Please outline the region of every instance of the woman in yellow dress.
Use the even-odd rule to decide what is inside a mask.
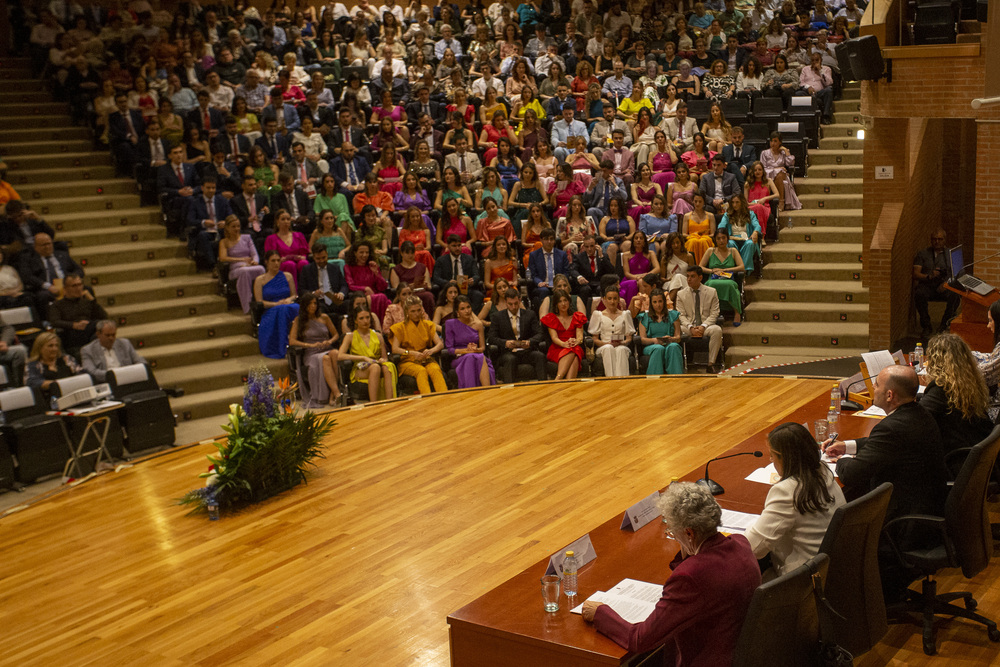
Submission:
[[[702,256],[714,246],[713,237],[716,227],[715,216],[705,210],[705,198],[701,192],[695,192],[692,199],[693,210],[685,214],[682,223],[682,233],[687,239],[685,247],[694,257],[695,261],[700,263]]]
[[[350,376],[350,382],[368,384],[369,401],[396,397],[397,370],[394,364],[387,359],[387,348],[380,333],[372,329],[372,314],[365,307],[355,314],[355,330],[346,334],[342,342],[338,355],[340,359],[354,361]]]
[[[621,101],[617,110],[617,116],[625,121],[630,130],[637,120],[640,108],[648,108],[652,114],[654,109],[649,99],[643,96],[643,86],[637,79],[633,84],[632,94]]]

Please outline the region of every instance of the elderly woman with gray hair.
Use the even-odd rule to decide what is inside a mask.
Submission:
[[[761,581],[759,565],[746,538],[741,535],[726,536],[718,532],[721,519],[721,509],[710,492],[704,487],[688,482],[675,482],[660,496],[659,505],[666,528],[666,536],[676,541],[681,549],[670,566],[673,571],[664,585],[662,596],[651,615],[642,623],[632,624],[625,621],[609,606],[592,601],[584,603],[583,618],[594,623],[596,629],[633,653],[641,653],[666,644],[664,664],[695,665],[729,665],[732,661],[732,654],[753,594]]]

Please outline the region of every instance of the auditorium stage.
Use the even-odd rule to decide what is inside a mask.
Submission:
[[[773,378],[684,377],[630,378],[508,386],[396,401],[340,411],[326,454],[308,483],[244,512],[215,522],[189,515],[173,502],[196,484],[214,448],[203,444],[175,450],[62,492],[0,520],[0,625],[4,639],[0,665],[188,665],[192,664],[445,665],[449,662],[446,616],[661,487],[831,389],[832,381]],[[949,622],[939,632],[939,660],[960,656],[977,665],[992,661],[998,653],[979,628]],[[873,657],[858,664],[925,664],[918,633],[897,626]],[[986,615],[996,615],[1000,593],[991,586],[998,571],[992,566],[971,584]]]

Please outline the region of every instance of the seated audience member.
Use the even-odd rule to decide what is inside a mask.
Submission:
[[[450,234],[446,239],[447,249],[447,254],[441,256],[436,260],[432,277],[432,282],[435,289],[441,290],[451,281],[456,282],[473,303],[474,310],[481,308],[484,297],[482,286],[476,262],[471,256],[463,252],[463,243],[457,234]]]
[[[1000,301],[995,301],[990,307],[987,313],[987,327],[993,335],[993,349],[988,353],[973,351],[972,353],[991,393],[991,402],[988,411],[989,416],[995,423],[1000,415],[1000,377],[1000,325]]]
[[[176,227],[175,233],[179,233],[180,225],[176,222],[186,220],[187,211],[195,195],[200,193],[201,188],[194,165],[185,162],[185,150],[183,146],[177,145],[172,147],[169,153],[169,162],[159,167],[157,171],[157,192],[164,196],[163,205],[165,211]]]
[[[292,174],[283,171],[279,176],[280,192],[274,193],[271,198],[271,203],[275,210],[284,209],[289,213],[292,223],[293,229],[304,234],[310,234],[313,228],[314,204],[304,190],[297,186],[297,182]],[[344,203],[346,208],[346,199]]]
[[[946,454],[958,448],[974,446],[989,435],[994,425],[988,415],[989,393],[985,380],[967,343],[956,334],[944,333],[931,338],[927,347],[926,369],[929,382],[921,398],[919,405],[933,416],[941,433],[943,449]]]
[[[699,133],[695,119],[688,117],[687,103],[682,101],[677,104],[674,117],[668,118],[661,122],[661,126],[678,155],[693,149],[694,145],[694,136]]]
[[[480,189],[483,175],[483,166],[478,156],[469,150],[468,143],[465,137],[460,135],[455,140],[455,152],[445,157],[445,169],[452,167],[457,170],[460,177],[460,184],[472,191]]]
[[[942,301],[947,304],[939,326],[939,331],[944,331],[948,328],[950,321],[954,318],[961,301],[960,295],[946,289],[949,276],[945,230],[939,228],[932,233],[930,246],[918,252],[913,262],[914,300],[924,338],[930,336],[933,330],[928,305],[930,301]]]
[[[682,333],[688,334],[693,338],[709,338],[709,351],[708,362],[710,367],[715,367],[722,342],[722,329],[717,323],[720,312],[719,299],[715,289],[702,284],[702,269],[696,265],[690,265],[687,270],[687,286],[679,291],[677,295],[676,307],[679,313]]]
[[[592,335],[596,354],[602,357],[605,377],[627,376],[629,372],[630,343],[635,331],[630,312],[620,309],[620,297],[617,286],[605,287],[603,301],[605,306],[603,310],[595,309],[591,315],[588,331]]]
[[[255,279],[253,287],[255,301],[260,302],[264,309],[258,327],[258,338],[261,354],[270,358],[280,359],[284,357],[287,348],[288,332],[292,322],[298,314],[299,306],[296,301],[293,275],[281,270],[282,258],[278,251],[272,250],[265,253],[264,264],[266,271]]]
[[[20,265],[19,272],[26,291],[34,296],[37,316],[46,319],[49,304],[62,294],[64,278],[71,274],[83,275],[83,269],[64,251],[54,249],[53,242],[48,234],[40,233],[35,235],[33,250],[21,253],[19,260]]]
[[[621,283],[621,295],[626,305],[631,303],[633,297],[639,292],[638,283],[640,278],[652,272],[659,273],[659,266],[655,251],[649,247],[649,242],[647,234],[641,230],[635,232],[631,238],[631,244],[628,250],[623,253],[621,258],[622,266],[622,274],[624,278]]]
[[[748,144],[744,144],[744,129],[740,126],[734,126],[732,130],[732,143],[724,146],[721,152],[721,156],[726,165],[726,169],[735,176],[741,189],[746,181],[750,167],[757,161],[757,155],[756,148]]]
[[[726,229],[718,227],[714,236],[715,246],[703,255],[699,264],[706,272],[705,286],[715,289],[721,302],[727,303],[734,312],[734,326],[739,326],[741,322],[742,310],[742,298],[737,283],[731,276],[732,272],[744,271],[745,267],[741,256],[737,250],[730,246],[729,235]]]
[[[18,254],[26,248],[30,249],[33,245],[37,234],[43,233],[54,239],[56,234],[53,229],[21,200],[12,200],[7,203],[5,214],[0,217],[0,250],[12,265],[18,261]]]
[[[729,665],[754,592],[761,582],[759,566],[744,536],[720,534],[721,509],[708,489],[689,482],[672,483],[657,502],[665,524],[665,534],[679,544],[681,550],[669,565],[672,571],[663,588],[663,594],[651,615],[641,623],[631,624],[622,619],[610,606],[594,601],[584,602],[583,616],[586,621],[593,621],[595,628],[632,653],[641,653],[665,644],[668,655],[676,656],[677,664],[704,665]]]
[[[712,169],[701,176],[699,189],[705,195],[707,211],[713,214],[720,214],[727,210],[729,200],[736,194],[740,192],[740,186],[736,177],[726,170],[726,165],[722,155],[717,153],[711,159]]]
[[[915,402],[919,383],[916,373],[911,366],[895,365],[882,369],[875,381],[873,404],[884,410],[887,416],[875,425],[868,437],[845,441],[825,441],[822,447],[829,457],[837,461],[836,470],[847,499],[852,500],[870,491],[885,481],[894,484],[885,523],[901,515],[916,514],[943,516],[947,487],[941,435],[934,417]],[[879,562],[883,591],[890,602],[900,599],[909,583],[917,577],[900,565],[886,544],[886,536],[884,532],[879,551]],[[938,543],[939,538],[927,531],[917,529],[901,534],[897,530],[893,535],[897,546],[903,550]]]
[[[727,212],[723,215],[716,230],[724,230],[730,238],[729,245],[736,248],[740,253],[745,269],[749,272],[753,271],[760,254],[760,245],[763,234],[756,214],[750,209],[746,200],[742,193],[738,191],[730,199]]]
[[[587,313],[587,309],[582,299],[572,293],[570,279],[565,275],[561,274],[557,274],[553,281],[553,288],[552,293],[541,302],[538,309],[538,315],[540,319],[549,313],[555,311],[555,302],[554,297],[556,292],[560,290],[570,294],[569,313],[578,312]]]
[[[586,306],[588,313],[590,310],[593,296],[599,294],[600,280],[602,276],[616,273],[608,258],[600,252],[595,236],[589,235],[584,238],[579,252],[574,255],[570,271],[571,282],[576,282],[576,290]]]
[[[424,304],[425,312],[429,315],[433,314],[435,306],[435,300],[432,292],[431,273],[427,265],[416,260],[416,247],[412,241],[404,241],[400,246],[400,262],[393,267],[390,273],[390,286],[397,291],[397,301],[398,303],[400,290],[404,287],[408,287],[411,293],[416,295]],[[399,316],[400,322],[403,318],[404,314],[400,312]]]
[[[447,385],[440,367],[432,356],[440,351],[444,345],[436,330],[435,324],[427,319],[420,299],[410,296],[404,304],[406,319],[392,326],[392,352],[401,355],[400,374],[415,377],[418,387],[418,393],[424,395],[433,392],[440,392],[447,391]]]
[[[319,165],[307,156],[305,145],[300,141],[294,141],[291,146],[292,159],[286,162],[280,172],[291,176],[296,189],[300,189],[308,193],[315,193],[323,174]]]
[[[385,312],[389,304],[389,299],[384,293],[387,288],[387,284],[381,273],[375,250],[371,242],[366,240],[360,240],[349,249],[346,255],[344,271],[347,284],[351,291],[363,293],[371,310],[380,320],[384,318]]]
[[[521,308],[521,296],[514,288],[508,288],[503,296],[506,308],[490,318],[489,344],[499,350],[498,369],[501,382],[508,384],[514,383],[516,366],[520,363],[533,365],[536,381],[543,381],[547,379],[545,355],[539,348],[545,338],[538,319],[533,310]]]
[[[697,264],[692,254],[686,251],[682,235],[676,232],[668,235],[661,246],[660,261],[659,259],[661,277],[665,281],[663,289],[668,293],[672,301],[676,301],[677,293],[687,285],[687,266]]]
[[[195,127],[199,129],[206,140],[210,140],[218,136],[224,129],[225,116],[219,109],[210,106],[210,95],[207,89],[198,90],[197,96],[198,106],[187,113],[185,120],[185,124],[188,128]]]
[[[483,323],[475,316],[469,298],[460,295],[455,298],[454,305],[455,316],[444,323],[444,346],[455,356],[451,364],[457,375],[459,388],[496,385],[496,379],[492,363],[486,355],[485,331]]]
[[[810,66],[803,68],[800,74],[800,85],[820,103],[822,111],[821,123],[825,125],[831,124],[834,98],[833,75],[830,67],[822,64],[823,58],[820,53],[814,51],[810,56]]]
[[[541,318],[541,324],[547,327],[551,341],[547,353],[548,360],[558,365],[555,380],[576,378],[583,360],[583,351],[584,332],[588,322],[586,313],[573,307],[573,297],[564,289],[557,288],[549,298],[553,301],[553,308]]]
[[[577,107],[575,99],[569,99],[563,105],[561,112],[561,118],[552,123],[550,131],[550,140],[554,155],[560,163],[564,162],[572,150],[569,143],[570,137],[583,137],[589,140],[589,134],[584,123],[574,118]]]
[[[597,221],[602,220],[609,211],[611,199],[617,198],[627,202],[629,198],[628,191],[623,180],[614,174],[614,164],[607,151],[600,163],[600,173],[591,182],[584,196],[587,209],[587,214]]]
[[[347,198],[352,199],[356,195],[365,191],[367,178],[371,170],[371,163],[352,143],[344,142],[340,148],[340,155],[331,161],[331,173],[340,185],[341,190]]]
[[[549,296],[554,286],[553,281],[557,274],[569,275],[570,271],[568,256],[565,251],[555,247],[556,236],[555,231],[550,228],[546,228],[541,231],[540,236],[542,247],[530,253],[527,268],[530,273],[530,279],[527,284],[529,293],[537,309],[542,301]]]
[[[137,353],[129,339],[117,339],[117,325],[112,320],[104,319],[97,322],[95,327],[96,339],[81,348],[81,356],[83,368],[93,378],[94,384],[107,382],[107,374],[109,370],[140,363],[147,364],[146,360]]]
[[[134,168],[140,161],[139,145],[143,140],[145,133],[145,124],[140,111],[135,109],[129,109],[127,96],[123,93],[118,93],[115,97],[116,111],[108,116],[108,141],[118,166],[118,172],[131,176]]]
[[[763,511],[754,524],[745,534],[756,556],[761,560],[770,554],[771,572],[765,572],[765,579],[783,575],[795,569],[817,554],[835,510],[845,503],[844,495],[828,466],[821,461],[819,448],[809,430],[799,423],[787,422],[778,426],[768,434],[767,439],[771,459],[780,479],[768,492]]]
[[[26,367],[25,385],[34,388],[39,388],[42,393],[43,399],[47,404],[51,394],[51,386],[54,381],[82,373],[83,369],[72,356],[64,353],[61,347],[58,335],[52,331],[43,331],[35,338]]]
[[[48,318],[59,335],[67,352],[77,357],[80,348],[91,340],[96,330],[97,322],[107,318],[107,313],[90,292],[84,290],[82,277],[78,274],[71,273],[66,275],[63,281],[63,297],[52,302],[49,306]]]
[[[265,251],[275,250],[282,257],[281,270],[292,275],[293,279],[293,293],[296,289],[298,274],[308,263],[309,247],[305,237],[301,232],[293,231],[291,227],[292,221],[291,215],[284,209],[275,211],[275,232],[267,238],[264,245]]]
[[[258,252],[252,238],[249,234],[243,234],[240,220],[235,214],[231,214],[224,220],[223,237],[219,240],[218,255],[219,264],[229,264],[229,280],[235,280],[240,301],[244,313],[249,313],[253,283],[256,278],[266,270],[260,264]]]
[[[387,359],[387,345],[381,334],[372,328],[373,315],[366,307],[354,313],[354,329],[346,333],[340,347],[338,359],[353,362],[349,382],[367,384],[370,401],[396,397],[397,372],[396,365]]]
[[[259,248],[263,246],[264,240],[272,233],[270,215],[270,209],[267,205],[267,198],[258,191],[257,181],[252,172],[248,169],[242,183],[242,193],[233,197],[229,201],[231,209],[240,221],[242,231],[249,234]]]
[[[7,370],[10,384],[15,387],[23,385],[25,378],[25,370],[28,353],[27,348],[22,344],[18,343],[15,328],[11,325],[3,325],[0,329],[0,362]]]
[[[317,409],[330,405],[336,405],[342,403],[342,394],[340,390],[337,343],[339,335],[331,319],[324,313],[320,311],[317,297],[309,291],[300,296],[298,313],[290,328],[288,346],[303,348],[303,353],[298,362],[298,372],[300,392],[304,410]]]
[[[318,242],[311,245],[312,261],[300,270],[298,289],[301,296],[307,293],[313,294],[318,300],[320,312],[327,314],[336,313],[341,313],[346,310],[345,305],[349,290],[340,268],[329,260],[328,250],[325,244]]]
[[[220,237],[220,229],[224,224],[225,219],[231,214],[228,200],[222,195],[217,193],[216,181],[207,179],[203,182],[200,196],[194,197],[188,211],[188,246],[199,269],[210,270],[215,266],[217,258],[216,244]]]
[[[673,309],[673,304],[665,293],[657,287],[651,290],[648,296],[648,309],[639,312],[636,319],[638,324],[638,335],[643,346],[642,353],[649,356],[647,375],[679,374],[684,372],[683,351],[680,344],[681,338],[681,330],[678,311]]]

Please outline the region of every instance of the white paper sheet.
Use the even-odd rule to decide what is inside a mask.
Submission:
[[[772,462],[768,466],[756,469],[745,478],[744,480],[771,485],[777,480],[777,472]]]
[[[760,515],[740,512],[724,509],[722,509],[721,524],[720,530],[724,532],[733,533],[744,533],[759,519]]]
[[[586,600],[600,602],[608,605],[625,620],[630,623],[638,623],[647,619],[654,610],[656,604],[662,595],[662,585],[629,579],[625,579],[608,591],[597,591]],[[583,602],[571,610],[571,613],[582,614]]]
[[[877,406],[873,405],[863,411],[856,413],[855,416],[868,417],[885,417],[886,415],[885,411]]]
[[[868,371],[868,375],[874,377],[878,375],[883,368],[895,365],[895,360],[892,354],[887,350],[879,350],[877,351],[862,353],[862,358],[866,365]]]

